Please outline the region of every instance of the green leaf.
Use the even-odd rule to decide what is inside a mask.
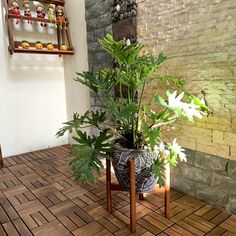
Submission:
[[[86,111],[83,116],[76,113],[73,114],[73,119],[67,122],[63,123],[65,126],[60,129],[56,134],[57,137],[62,136],[68,131],[68,132],[72,133],[73,130],[77,130],[84,127],[84,125],[91,125],[96,127],[99,128],[99,125],[105,121],[106,119],[106,112],[102,112],[96,111],[97,112],[91,111]]]
[[[159,127],[153,128],[149,128],[148,124],[144,123],[143,128],[143,135],[146,141],[146,142],[149,146],[152,151],[156,146],[157,146],[161,139],[160,127],[159,129]]]
[[[153,173],[155,178],[157,179],[157,183],[158,183],[160,187],[164,186],[165,182],[164,172],[165,170],[165,160],[164,160],[157,158],[152,165],[151,170],[152,168],[152,173]]]
[[[167,107],[168,105],[166,101],[161,97],[159,96],[155,96],[154,99],[161,105]]]
[[[109,141],[112,135],[108,133],[108,129],[104,129],[106,130],[101,131],[98,136],[93,138],[89,137],[86,133],[79,130],[77,132],[77,137],[72,137],[78,144],[73,145],[70,153],[76,157],[72,160],[70,164],[74,171],[75,179],[80,182],[84,184],[88,180],[93,183],[96,183],[96,180],[94,176],[94,172],[99,173],[102,168],[104,168],[102,163],[100,159],[106,158],[110,158],[107,152],[111,152],[111,145]]]

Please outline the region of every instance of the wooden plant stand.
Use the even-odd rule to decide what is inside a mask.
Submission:
[[[4,164],[3,163],[3,158],[2,154],[1,145],[0,146],[0,168],[3,168]]]
[[[135,234],[136,230],[136,196],[135,175],[135,162],[134,160],[130,160],[129,164],[130,172],[130,232]],[[119,184],[115,184],[111,182],[111,161],[107,159],[106,160],[106,177],[107,197],[107,211],[112,214],[112,191],[125,191],[122,188]],[[165,176],[165,204],[164,216],[169,219],[170,203],[170,172],[169,167],[170,166],[166,165]],[[139,193],[139,198],[140,200],[144,200],[144,198],[143,193]]]

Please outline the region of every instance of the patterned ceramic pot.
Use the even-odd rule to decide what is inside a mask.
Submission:
[[[129,179],[129,160],[135,160],[135,167],[136,187],[136,191],[139,192],[150,192],[156,184],[156,180],[151,172],[151,166],[153,162],[157,157],[157,153],[155,152],[151,152],[147,150],[140,150],[121,148],[114,148],[113,151],[112,158],[113,156],[112,163],[117,180],[124,190],[129,191],[130,187]]]

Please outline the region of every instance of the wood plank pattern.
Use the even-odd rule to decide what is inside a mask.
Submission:
[[[89,236],[99,235],[103,236],[110,235],[131,235],[129,229],[129,218],[130,214],[129,201],[129,193],[125,192],[113,192],[113,211],[110,215],[106,210],[106,202],[105,169],[101,175],[97,176],[98,181],[96,185],[92,185],[88,183],[83,185],[76,183],[73,178],[73,173],[68,165],[72,158],[68,153],[68,147],[63,146],[24,154],[4,159],[4,166],[0,171],[0,236],[29,236],[33,235],[40,236],[78,236],[82,235]],[[144,200],[138,200],[136,205],[137,213],[137,231],[135,235],[141,235],[145,236],[156,235],[183,236],[194,235],[207,235],[211,236],[222,235],[236,235],[236,216],[222,211],[214,206],[185,195],[175,190],[171,190],[170,219],[164,218],[164,210],[163,189],[156,188],[152,193],[144,194]],[[115,181],[114,175],[111,180]]]

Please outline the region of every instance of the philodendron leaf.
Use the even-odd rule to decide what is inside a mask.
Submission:
[[[157,183],[158,183],[160,187],[164,186],[165,182],[164,172],[165,170],[165,161],[166,160],[157,158],[152,165],[152,173],[153,173],[155,178],[157,179]]]
[[[160,127],[153,128],[149,128],[148,124],[144,124],[143,129],[143,134],[147,143],[152,150],[155,148],[160,141],[161,137],[160,136]]]
[[[155,96],[155,100],[161,105],[167,107],[168,105],[166,101],[161,97],[159,96]]]
[[[202,118],[203,114],[204,114],[203,110],[207,108],[203,101],[198,99],[195,97],[190,98],[190,102],[184,102],[182,101],[184,97],[184,92],[177,94],[177,90],[172,93],[169,91],[167,91],[166,94],[168,98],[168,102],[167,102],[162,98],[160,96],[156,96],[155,99],[159,104],[163,106],[168,108],[169,111],[174,111],[178,118],[179,117],[185,117],[192,121],[194,117],[201,118]]]
[[[97,83],[97,73],[93,71],[86,71],[88,72],[78,73],[77,74],[78,77],[74,80],[78,82],[79,82],[84,85],[86,86],[96,93],[100,92],[99,91],[99,87]]]
[[[176,141],[176,139],[174,139],[172,143],[168,143],[167,145],[169,152],[170,150],[170,154],[168,158],[168,159],[170,166],[174,167],[176,166],[179,159],[182,161],[186,161],[186,158],[185,149],[182,148]]]
[[[83,116],[76,113],[73,114],[73,119],[67,122],[63,123],[65,126],[60,129],[57,133],[56,136],[58,136],[56,137],[63,136],[68,130],[71,134],[74,129],[76,131],[85,126],[83,125],[90,125],[99,128],[99,125],[105,121],[106,119],[106,112],[92,111],[86,111]]]
[[[57,137],[63,136],[68,130],[71,133],[73,129],[77,129],[81,127],[85,122],[85,120],[89,113],[89,111],[87,111],[84,115],[80,116],[79,114],[75,113],[73,115],[73,119],[67,122],[65,122],[63,123],[64,127],[60,128],[60,129],[56,134]]]
[[[101,159],[106,158],[110,158],[110,156],[106,153],[111,151],[111,146],[108,140],[113,136],[109,134],[107,129],[103,130],[97,137],[92,138],[85,133],[79,130],[77,132],[77,137],[73,137],[78,144],[73,145],[70,153],[75,156],[75,159],[71,161],[70,165],[71,165],[74,171],[75,179],[80,182],[84,183],[88,180],[95,184],[96,182],[94,175],[94,172],[99,173],[103,166]]]

